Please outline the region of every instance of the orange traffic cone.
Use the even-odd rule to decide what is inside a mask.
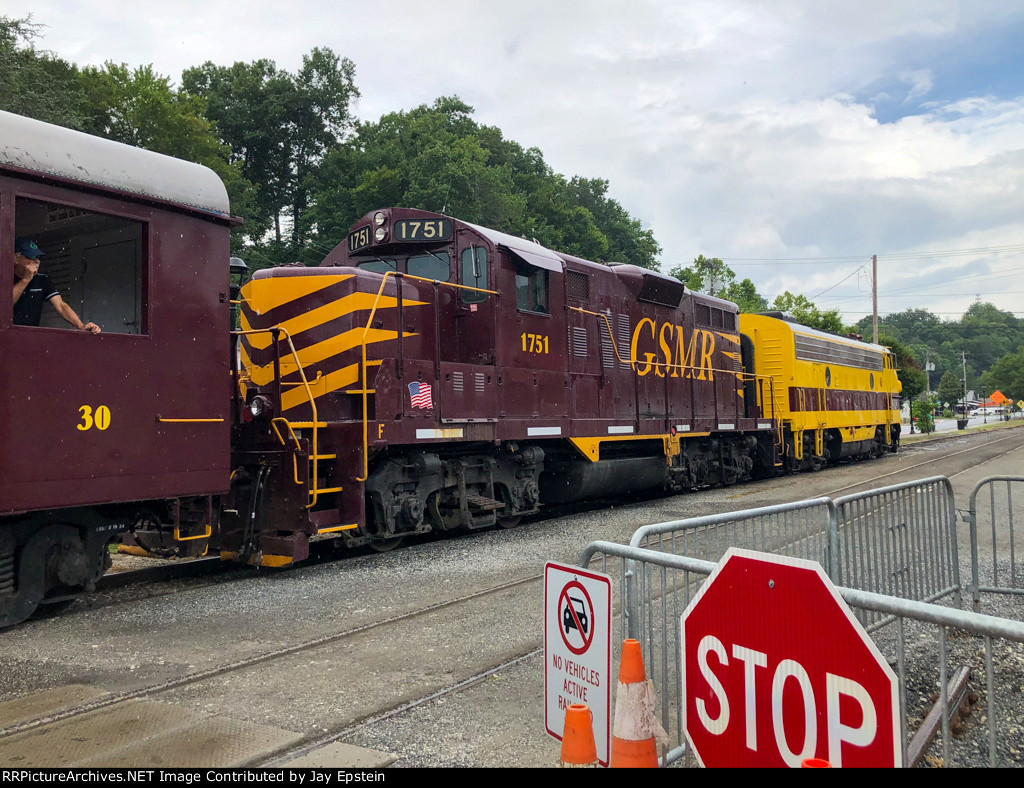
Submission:
[[[623,643],[616,700],[610,766],[614,768],[658,767],[657,738],[667,742],[667,735],[655,716],[655,694],[653,684],[647,680],[642,656],[640,643],[634,639],[627,639]]]
[[[592,712],[586,704],[572,704],[566,709],[566,713],[563,732],[561,754],[561,766],[567,768],[597,767],[598,763],[595,740],[592,725]]]
[[[801,768],[832,768],[831,764],[828,760],[816,758],[806,758],[801,763]]]

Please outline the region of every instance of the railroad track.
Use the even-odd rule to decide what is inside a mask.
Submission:
[[[440,611],[450,611],[461,605],[468,605],[520,587],[539,586],[543,581],[542,577],[530,576],[490,586],[459,598],[421,606],[403,613],[280,648],[263,652],[185,676],[124,691],[110,694],[0,728],[0,744],[9,737],[43,728],[101,710],[108,709],[142,698],[152,699],[175,690],[196,687],[208,682],[261,665],[315,650],[327,645],[343,647],[345,641],[403,622],[410,622]],[[348,732],[371,722],[389,717],[447,694],[459,691],[505,668],[537,654],[540,650],[534,648],[482,671],[411,701],[333,730],[306,737],[283,752],[274,753],[271,757],[276,762],[311,750],[342,737]],[[237,764],[243,767],[262,764]]]
[[[893,471],[875,476],[864,480],[825,492],[824,495],[832,496],[858,488],[868,489],[887,479],[906,475],[909,471],[948,461],[953,457],[979,450],[980,446],[971,446],[955,452],[945,454],[920,461],[908,466],[903,466]],[[988,447],[1009,442],[1009,446],[999,453],[983,460],[978,465],[986,464],[1024,447],[1024,431],[1013,430],[1010,434],[985,443],[983,447]],[[972,469],[967,469],[948,476],[952,479]],[[914,446],[907,451],[914,451],[918,446]]]

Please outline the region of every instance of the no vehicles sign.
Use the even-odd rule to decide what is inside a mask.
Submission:
[[[611,581],[609,576],[566,565],[547,563],[545,568],[544,628],[545,632],[545,723],[547,732],[558,739],[562,738],[566,708],[573,704],[586,704],[592,712],[596,750],[599,762],[604,766],[608,765],[610,732],[611,612]]]

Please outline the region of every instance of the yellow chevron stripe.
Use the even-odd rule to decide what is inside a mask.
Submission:
[[[352,277],[354,274],[333,274],[327,275],[270,277],[252,279],[241,289],[241,294],[255,314],[264,314],[278,307],[311,294]]]
[[[298,359],[303,368],[320,362],[331,357],[360,346],[364,329],[360,327],[329,338],[324,341],[298,351]],[[272,382],[274,366],[272,362],[265,365],[253,365],[249,371],[249,377],[255,385],[262,386]],[[397,339],[398,332],[380,329],[371,329],[366,336],[367,345]],[[281,357],[280,366],[282,378],[297,370],[295,359],[290,353]],[[404,332],[403,337],[417,336],[412,332]]]
[[[324,376],[310,386],[314,399],[332,391],[349,386],[359,379],[358,364],[351,364]],[[281,402],[282,411],[286,411],[309,401],[305,387],[297,386],[283,391]]]
[[[343,316],[359,311],[370,311],[376,300],[376,294],[357,292],[331,302],[291,319],[284,321],[278,325],[293,337],[300,333]],[[246,339],[252,347],[261,350],[268,348],[272,343],[272,335],[267,333],[249,335]],[[377,303],[379,309],[392,309],[397,307],[397,298],[383,295]],[[430,302],[405,300],[403,305],[412,306],[426,305]],[[243,312],[241,324],[242,330],[250,330],[250,325]]]
[[[718,336],[739,345],[740,340],[738,334],[731,334],[715,331],[714,333]]]
[[[723,351],[722,352],[723,355],[732,359],[735,361],[740,361],[740,354],[735,352]]]
[[[254,334],[244,335],[241,339],[240,346],[247,346],[259,350],[264,350],[272,344],[272,335],[269,333]],[[251,331],[252,327],[244,311],[240,311],[240,329],[243,331]]]
[[[280,323],[280,327],[286,330],[293,336],[322,324],[354,312],[362,310],[369,311],[377,301],[378,310],[396,308],[398,303],[396,297],[382,296],[378,301],[375,293],[356,292]],[[404,306],[414,306],[425,305],[429,302],[411,301],[404,301]]]

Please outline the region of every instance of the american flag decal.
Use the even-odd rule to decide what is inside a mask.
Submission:
[[[408,384],[412,407],[429,409],[432,408],[432,390],[429,384],[418,382],[413,382]]]

